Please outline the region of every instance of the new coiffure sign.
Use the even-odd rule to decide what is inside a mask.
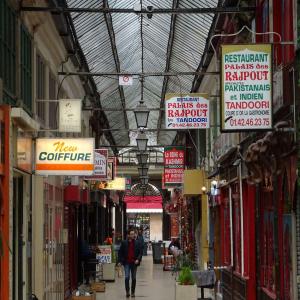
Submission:
[[[94,168],[94,138],[81,138],[71,139],[67,138],[65,139],[55,138],[45,139],[47,138],[36,139],[36,174],[41,175],[92,175]]]

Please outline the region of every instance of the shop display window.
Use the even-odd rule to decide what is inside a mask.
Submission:
[[[63,191],[61,187],[56,187],[50,184],[46,183],[44,185],[44,194],[45,204],[44,208],[45,212],[44,225],[44,270],[45,268],[44,277],[44,300],[50,300],[54,299],[60,300],[64,299],[64,248],[62,232],[63,230],[63,215],[64,211],[63,206]]]
[[[128,228],[133,227],[138,228],[142,228],[143,230],[143,234],[145,242],[151,241],[150,240],[150,215],[148,214],[130,214],[127,216]]]

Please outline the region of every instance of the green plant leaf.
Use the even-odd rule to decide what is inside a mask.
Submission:
[[[195,282],[192,274],[191,269],[190,267],[183,267],[181,271],[180,272],[178,280],[180,285],[194,285]]]

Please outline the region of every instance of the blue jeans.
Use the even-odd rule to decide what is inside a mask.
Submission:
[[[124,264],[125,276],[125,288],[127,293],[129,293],[130,287],[129,283],[130,279],[130,272],[131,274],[131,278],[132,280],[131,291],[133,295],[135,293],[136,281],[136,277],[137,267],[134,263],[132,264]]]

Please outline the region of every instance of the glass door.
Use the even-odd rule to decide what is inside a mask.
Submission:
[[[23,274],[23,236],[24,238],[23,231],[23,177],[14,177],[13,180],[13,300],[23,300],[23,287],[24,283]]]

